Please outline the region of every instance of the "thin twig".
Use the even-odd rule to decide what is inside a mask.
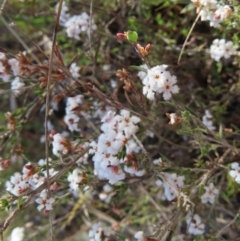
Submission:
[[[7,0],[4,0],[1,6],[0,11],[0,16],[4,10],[5,6],[7,2]]]
[[[179,64],[181,60],[182,55],[185,48],[188,40],[197,22],[200,17],[201,9],[200,9],[199,13],[196,18],[190,30],[189,31],[184,43],[179,56],[178,61],[177,63]]]
[[[51,195],[50,189],[50,185],[49,178],[50,177],[49,172],[49,149],[48,130],[48,124],[47,126],[48,120],[49,108],[50,96],[51,88],[50,90],[51,81],[52,65],[53,61],[54,51],[56,43],[57,30],[62,7],[63,0],[60,0],[59,2],[57,14],[54,28],[53,37],[53,42],[50,56],[49,60],[49,64],[47,80],[46,95],[45,123],[45,144],[46,164],[47,177],[48,191],[48,195],[49,199]],[[49,212],[50,230],[51,241],[52,239],[53,241],[53,229],[51,212]]]
[[[219,238],[225,230],[229,227],[234,223],[235,223],[235,222],[240,215],[240,210],[238,210],[238,212],[235,216],[233,220],[230,221],[230,222],[217,232],[216,237],[217,238]]]
[[[29,48],[30,49],[23,40],[12,27],[14,27],[14,24],[11,24],[9,27],[9,25],[5,19],[1,16],[0,17],[0,18],[3,23],[6,27],[17,40],[23,47],[26,51],[26,52],[30,54],[33,59],[38,63],[40,63],[40,62],[36,56],[31,52],[29,52]]]

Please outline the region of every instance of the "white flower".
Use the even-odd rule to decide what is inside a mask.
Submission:
[[[16,77],[11,83],[11,89],[15,96],[17,96],[21,94],[24,90],[23,87],[26,85],[22,82],[21,81],[19,77]]]
[[[157,186],[163,186],[164,188],[164,194],[168,201],[171,201],[176,198],[179,194],[179,190],[183,185],[184,187],[184,176],[178,176],[178,175],[174,173],[170,174],[166,173],[162,173],[161,172],[160,177],[163,181],[157,180],[156,183]]]
[[[90,26],[90,18],[88,14],[87,13],[83,13],[79,15],[75,15],[68,19],[68,20],[65,24],[66,30],[68,37],[74,38],[78,40],[80,39],[80,37],[79,35],[83,32],[87,32],[89,35],[90,29],[95,30],[96,28],[96,24],[95,26],[93,18],[92,20],[92,26]]]
[[[78,169],[74,169],[73,172],[68,175],[68,180],[70,189],[74,192],[77,193],[79,190],[79,186],[83,180],[83,175],[81,174],[83,174],[82,170],[81,170],[77,168]]]
[[[153,163],[156,165],[160,165],[162,163],[162,159],[160,158],[153,160]]]
[[[72,63],[70,67],[70,72],[74,78],[79,78],[80,76],[79,72],[80,68],[79,65],[78,67],[76,63]]]
[[[46,159],[40,159],[38,162],[39,167],[40,166],[42,166],[46,165]],[[51,166],[52,159],[50,158],[48,158],[48,162]]]
[[[25,231],[24,227],[17,227],[13,229],[10,236],[10,240],[8,241],[23,241],[24,237],[24,229]]]
[[[213,120],[212,122],[213,117],[209,110],[205,110],[205,114],[202,119],[203,124],[210,130],[215,130],[216,128],[213,124]]]
[[[230,170],[229,174],[236,182],[240,184],[240,167],[239,163],[235,162],[231,164],[231,168],[234,170]]]
[[[106,228],[102,226],[104,225],[100,222],[97,223],[93,225],[91,230],[89,232],[89,239],[90,237],[89,241],[102,241],[103,238],[108,236],[110,235],[110,231]]]
[[[103,187],[103,190],[99,195],[100,200],[104,201],[106,203],[110,203],[111,199],[113,195],[112,190],[113,192],[113,187],[110,185],[109,184],[105,184]]]
[[[67,98],[66,109],[66,113],[68,114],[74,112],[76,108],[78,108],[83,102],[83,97],[82,95],[78,95],[74,97],[69,97]]]
[[[18,196],[19,196],[25,193],[29,190],[30,187],[28,182],[22,178],[24,177],[19,173],[15,173],[12,177],[11,175],[10,181],[6,182],[6,191],[8,191],[12,193],[13,195]]]
[[[203,202],[204,204],[208,202],[212,204],[214,203],[215,199],[215,197],[219,194],[219,190],[216,188],[215,188],[213,183],[210,183],[209,186],[205,186],[204,188],[206,191],[201,197],[202,204]]]
[[[134,238],[138,240],[136,241],[144,241],[145,237],[144,239],[144,235],[143,231],[137,231],[139,232],[135,233]]]
[[[221,21],[222,21],[230,17],[232,12],[232,11],[231,7],[227,5],[221,6],[219,5],[217,9],[214,14],[214,16],[215,18],[220,20]]]
[[[236,52],[237,46],[234,46],[232,41],[225,42],[227,41],[224,39],[215,39],[210,47],[210,52],[211,58],[215,60],[216,61],[221,61],[219,60],[223,57],[226,58],[230,58],[231,56],[236,54]]]
[[[177,93],[179,92],[179,88],[176,84],[177,80],[176,76],[170,74],[170,72],[166,71],[167,65],[159,65],[161,66],[156,66],[150,69],[148,69],[147,75],[143,80],[143,94],[147,96],[148,99],[153,100],[155,95],[155,93],[163,93],[163,98],[168,101],[171,97],[173,93]]]
[[[28,181],[30,186],[31,190],[34,190],[43,184],[45,180],[46,179],[38,174],[33,174],[35,175],[32,175]]]
[[[199,215],[195,214],[194,216],[190,215],[188,216],[186,221],[188,225],[188,232],[191,234],[195,235],[199,235],[203,234],[205,229],[205,225],[203,224]]]
[[[78,126],[80,118],[79,116],[78,116],[74,113],[68,113],[68,114],[64,116],[64,121],[68,127],[68,129],[72,132],[76,131],[77,132],[81,131],[80,130],[79,126]]]
[[[52,143],[53,147],[52,151],[54,155],[59,157],[60,156],[62,155],[60,154],[67,154],[70,149],[69,143],[70,143],[68,139],[62,136],[61,134],[57,133],[53,136],[53,141]]]
[[[171,95],[179,92],[179,88],[176,84],[177,80],[176,76],[172,75],[168,72],[165,73],[165,78],[163,82],[161,87],[159,88],[158,92],[163,93],[163,98],[166,100],[172,99],[170,98],[173,96]]]
[[[45,188],[40,194],[39,198],[38,198],[34,201],[39,204],[37,208],[40,212],[43,208],[45,211],[49,211],[53,209],[53,204],[55,201],[55,199],[53,198],[47,198],[47,191]]]
[[[17,59],[13,58],[12,58],[8,60],[9,65],[11,66],[11,70],[12,70],[14,76],[20,75],[19,74],[19,63]]]
[[[6,68],[3,63],[4,62],[0,61],[0,79],[1,77],[4,82],[8,82],[10,78],[10,75],[7,73]]]

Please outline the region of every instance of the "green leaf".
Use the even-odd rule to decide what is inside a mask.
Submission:
[[[4,211],[9,205],[9,203],[7,199],[0,199],[0,211]]]
[[[133,31],[127,31],[127,38],[130,42],[135,43],[136,43],[138,39],[138,35],[137,32]]]
[[[19,210],[21,206],[26,199],[27,198],[20,197],[18,200],[17,206]]]
[[[199,188],[199,196],[202,196],[204,192],[204,184],[201,184]]]
[[[169,101],[161,101],[159,102],[165,105],[174,107],[175,106],[174,103],[173,103]]]
[[[186,176],[190,174],[191,173],[191,169],[189,168],[187,168],[181,172],[181,175]]]
[[[192,132],[188,130],[178,130],[177,133],[181,135],[191,136],[192,134]]]
[[[11,116],[16,117],[22,114],[24,109],[23,108],[19,108],[11,114],[13,115]]]
[[[190,112],[190,113],[196,117],[199,117],[197,115],[192,109],[185,105],[183,105],[186,110]]]
[[[133,70],[142,71],[146,73],[147,73],[147,69],[143,68],[144,67],[136,66],[133,65],[128,67],[130,68],[128,69]]]

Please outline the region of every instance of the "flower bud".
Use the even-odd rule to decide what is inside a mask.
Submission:
[[[116,36],[120,39],[126,39],[127,38],[125,33],[117,33]]]

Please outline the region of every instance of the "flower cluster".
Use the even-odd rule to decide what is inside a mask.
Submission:
[[[14,78],[11,82],[11,89],[15,96],[16,96],[20,95],[23,91],[23,88],[25,85],[19,77],[18,75],[20,75],[19,67],[19,63],[17,59],[11,58],[12,59],[7,59],[5,55],[2,52],[0,55],[0,79],[1,77],[4,82],[9,82],[12,75]]]
[[[158,176],[164,181],[158,180],[156,181],[156,185],[161,187],[162,185],[164,188],[164,194],[168,201],[171,201],[175,199],[179,194],[179,189],[184,186],[184,176],[178,176],[177,174],[173,173],[172,174],[166,173],[162,173]],[[160,160],[159,163],[161,162]]]
[[[30,163],[25,164],[22,170],[22,174],[18,173],[18,172],[11,176],[10,181],[6,181],[6,190],[14,195],[18,197],[18,196],[27,195],[28,191],[34,190],[44,183],[45,182],[46,182],[47,175],[47,171],[43,171],[40,173],[38,173],[39,168],[35,167],[29,162]],[[52,209],[52,204],[54,203],[54,199],[52,198],[48,199],[47,196],[47,190],[44,189],[40,194],[39,198],[35,200],[39,205],[38,210],[45,208],[45,211],[48,211]],[[52,167],[50,170],[49,168],[49,176],[50,178],[58,173],[55,171]]]
[[[200,216],[196,214],[192,215],[191,212],[187,217],[186,221],[188,226],[188,231],[190,234],[197,235],[201,235],[203,234],[205,230],[205,226],[202,222]]]
[[[120,166],[120,161],[117,156],[118,152],[124,147],[127,147],[128,142],[138,129],[137,123],[141,120],[135,116],[130,116],[130,112],[126,110],[122,110],[120,115],[115,115],[115,112],[110,111],[102,118],[102,122],[101,129],[104,132],[99,136],[97,144],[95,141],[90,143],[91,148],[90,153],[94,154],[93,158],[95,173],[101,179],[108,179],[110,184],[113,184],[120,180],[122,180],[125,178],[125,174],[122,170]],[[121,161],[124,162],[124,160]]]
[[[224,5],[219,4],[217,0],[191,0],[197,8],[197,13],[199,13],[201,17],[201,21],[208,21],[210,22],[210,26],[217,28],[220,27],[220,23],[231,16],[232,12],[231,6],[227,5],[222,6]]]
[[[60,24],[64,27],[66,28],[66,32],[68,36],[68,37],[78,39],[76,40],[80,40],[80,36],[79,35],[84,32],[85,32],[88,34],[89,34],[91,30],[96,30],[96,25],[94,24],[94,20],[90,18],[90,16],[85,12],[84,12],[79,15],[70,16],[68,12],[68,7],[67,7],[65,2],[64,1],[62,8],[60,16]],[[56,10],[57,12],[58,6],[58,5],[57,3]]]
[[[227,59],[231,57],[231,56],[236,54],[237,52],[237,46],[234,46],[232,41],[227,41],[227,43],[225,39],[215,39],[212,44],[210,48],[210,52],[211,58],[215,60],[216,61],[221,61],[219,60],[223,57]]]
[[[165,100],[167,100],[171,99],[172,95],[172,94],[177,93],[179,92],[179,88],[176,84],[177,80],[176,76],[169,74],[171,73],[165,69],[169,66],[165,65],[159,65],[147,70],[147,73],[144,74],[141,70],[138,74],[138,76],[142,79],[143,87],[143,94],[149,99],[153,101],[155,97],[155,93],[162,93]]]
[[[240,184],[240,167],[239,163],[235,162],[231,164],[231,168],[234,170],[230,170],[229,174],[236,182]]]

